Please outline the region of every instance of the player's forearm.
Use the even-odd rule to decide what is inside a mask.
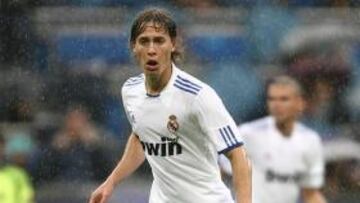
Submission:
[[[321,192],[319,190],[315,189],[303,189],[302,193],[303,197],[305,203],[325,203],[327,202],[325,198]]]
[[[245,153],[245,151],[242,147],[233,150],[227,154],[229,159],[231,162],[233,174],[233,183],[236,194],[236,201],[239,203],[251,203],[251,190],[252,186],[251,179],[251,165],[250,165]]]
[[[110,175],[107,179],[106,181],[114,186],[118,184],[123,180],[130,175],[144,162],[145,158],[143,150],[139,139],[135,134],[131,134],[129,138],[123,155],[122,158]]]

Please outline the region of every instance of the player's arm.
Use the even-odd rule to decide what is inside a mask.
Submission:
[[[307,170],[302,179],[300,183],[301,188],[301,194],[303,199],[305,203],[326,203],[326,199],[321,192],[320,189],[324,181],[325,161],[324,161],[322,144],[319,135],[313,137],[313,139],[308,144],[309,148],[305,157],[305,160],[308,166]]]
[[[232,180],[233,178],[233,183],[235,191],[236,197],[237,202],[246,203],[251,203],[251,194],[252,194],[251,190],[252,186],[251,179],[251,166],[250,162],[247,158],[246,153],[243,147],[238,147],[230,151],[225,154],[228,158],[230,160],[233,173]]]
[[[89,203],[106,203],[112,193],[115,186],[122,182],[123,180],[131,174],[144,162],[145,158],[144,152],[142,146],[138,137],[133,132],[129,138],[122,158],[115,168],[105,181],[93,192],[90,199]]]
[[[242,138],[239,133],[236,124],[215,91],[209,88],[201,91],[198,96],[195,103],[192,106],[196,113],[196,117],[202,129],[209,137],[211,141],[215,146],[219,154],[225,154],[230,160],[232,165],[234,186],[236,191],[236,196],[237,202],[246,203],[251,203],[251,170],[243,147],[241,147],[243,143]]]
[[[307,188],[305,188],[301,190],[302,197],[305,203],[326,203],[325,197],[323,195],[320,191],[319,189]]]

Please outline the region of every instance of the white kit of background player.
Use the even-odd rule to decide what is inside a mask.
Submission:
[[[322,186],[324,181],[324,163],[321,140],[317,133],[297,121],[298,114],[303,110],[303,105],[300,87],[296,81],[286,76],[282,76],[274,79],[268,88],[268,108],[271,115],[255,121],[243,124],[239,128],[240,135],[243,137],[248,154],[253,166],[253,203],[297,203],[300,196],[304,199],[304,203],[322,203],[326,202],[324,198],[319,190]],[[221,157],[220,164],[225,173],[231,174],[231,168],[227,160]]]
[[[290,137],[284,137],[275,126],[273,118],[271,116],[252,122],[243,124],[238,128],[244,140],[249,157],[253,165],[253,203],[296,203],[300,195],[300,188],[320,188],[323,184],[324,163],[320,138],[317,133],[301,124],[296,122],[293,133]],[[225,172],[231,174],[231,167],[226,159],[221,158],[221,165]]]
[[[147,159],[152,169],[154,180],[151,191],[150,202],[177,202],[181,203],[186,202],[210,202],[222,203],[233,202],[230,192],[222,182],[217,162],[218,154],[225,152],[242,145],[242,139],[239,135],[236,125],[215,92],[207,85],[172,65],[172,75],[170,80],[159,96],[154,97],[146,93],[143,75],[129,79],[123,86],[122,93],[124,105],[134,133],[139,136]]]

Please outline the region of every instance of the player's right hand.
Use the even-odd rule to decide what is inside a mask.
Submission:
[[[112,193],[114,188],[113,184],[110,183],[106,181],[98,187],[94,192],[92,192],[89,202],[90,203],[106,203],[110,197]]]

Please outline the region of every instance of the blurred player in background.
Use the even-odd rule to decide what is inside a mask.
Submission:
[[[143,71],[142,75],[128,79],[122,87],[122,96],[125,109],[132,127],[132,132],[130,136],[122,159],[107,180],[92,193],[90,203],[106,203],[115,186],[120,183],[140,166],[146,158],[151,166],[154,178],[149,201],[153,203],[163,203],[167,202],[176,203],[229,203],[234,202],[228,189],[222,181],[217,161],[219,152],[225,154],[231,161],[237,203],[251,203],[251,178],[249,166],[236,125],[224,106],[221,100],[212,88],[190,75],[177,68],[173,62],[178,53],[176,24],[166,12],[158,9],[150,9],[142,12],[136,19],[131,27],[130,45],[137,62]]]
[[[7,163],[5,157],[5,145],[6,143],[4,138],[0,133],[0,203],[30,203],[34,202],[34,191],[32,186],[30,182],[30,179],[28,175],[25,170],[14,165]]]
[[[317,133],[298,122],[297,120],[304,108],[304,102],[302,96],[302,90],[298,82],[287,76],[281,76],[275,78],[269,82],[267,89],[267,104],[270,116],[248,123],[241,125],[239,130],[244,139],[248,153],[253,165],[253,203],[296,203],[301,195],[302,198],[305,203],[322,203],[326,202],[322,194],[319,190],[322,187],[324,179],[324,163],[321,140]],[[221,156],[220,161],[221,167],[225,173],[231,174],[231,169],[226,159]]]

